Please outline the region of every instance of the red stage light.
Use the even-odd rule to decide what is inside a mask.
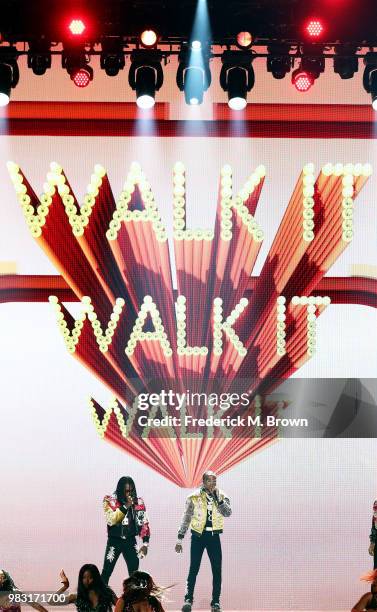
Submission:
[[[141,40],[142,45],[146,47],[151,47],[155,45],[157,41],[157,35],[155,31],[151,30],[147,30],[143,31],[140,38]]]
[[[81,35],[84,31],[86,27],[84,23],[81,19],[72,19],[69,25],[69,29],[72,35]]]
[[[314,38],[319,38],[321,35],[324,29],[323,23],[318,19],[312,19],[307,22],[305,29],[309,37]]]
[[[252,34],[247,31],[243,31],[238,33],[236,39],[237,45],[241,48],[248,48],[252,45],[253,39]]]
[[[313,85],[314,81],[313,75],[303,70],[299,69],[292,72],[292,81],[297,91],[301,92],[305,92],[309,90],[312,85]]]
[[[71,78],[76,86],[82,88],[82,87],[86,87],[89,83],[91,79],[91,75],[90,75],[89,71],[84,68],[81,68],[74,73]]]

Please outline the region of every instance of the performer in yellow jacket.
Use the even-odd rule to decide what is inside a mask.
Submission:
[[[221,582],[222,554],[220,536],[223,530],[224,517],[231,516],[230,500],[223,491],[217,489],[217,478],[213,472],[208,471],[203,474],[203,484],[200,489],[188,496],[182,522],[178,534],[178,541],[175,547],[177,553],[182,553],[182,541],[189,526],[192,534],[191,541],[190,568],[188,576],[186,593],[182,612],[191,612],[195,585],[200,566],[203,553],[206,548],[211,565],[213,579],[211,608],[211,612],[221,612],[220,602]]]

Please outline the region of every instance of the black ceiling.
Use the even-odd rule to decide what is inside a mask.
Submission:
[[[189,38],[197,5],[197,0],[82,0],[2,0],[0,7],[0,30],[3,41],[27,41],[43,37],[52,42],[64,41],[67,21],[73,16],[86,15],[91,27],[87,30],[87,42],[99,42],[104,37],[119,36],[129,40],[138,35],[142,29],[149,26],[157,30],[164,41]],[[207,0],[212,34],[211,42],[230,42],[239,30],[251,31],[257,44],[280,39],[297,43],[304,40],[303,23],[309,16],[321,17],[326,25],[323,41],[330,44],[336,42],[354,42],[360,45],[377,46],[377,0]]]

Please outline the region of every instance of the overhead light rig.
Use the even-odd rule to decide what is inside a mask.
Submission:
[[[308,91],[325,70],[326,59],[332,59],[334,72],[342,79],[351,79],[358,69],[360,59],[364,59],[365,67],[363,83],[366,91],[372,95],[373,108],[377,106],[377,30],[370,23],[370,19],[377,14],[377,2],[365,0],[368,10],[360,10],[361,22],[331,18],[330,13],[324,18],[312,11],[318,3],[307,2],[304,16],[302,0],[266,0],[252,21],[251,6],[258,4],[257,0],[228,0],[227,35],[224,35],[224,10],[215,11],[208,0],[213,30],[210,40],[192,39],[192,19],[197,0],[186,0],[179,11],[176,3],[165,0],[163,13],[153,20],[154,0],[134,0],[133,10],[124,21],[125,2],[110,0],[104,4],[96,0],[91,1],[91,11],[65,13],[58,24],[51,17],[47,22],[42,11],[44,0],[36,1],[34,14],[29,4],[20,0],[9,0],[14,15],[4,22],[0,40],[0,97],[4,105],[9,101],[10,92],[17,84],[19,76],[17,60],[20,56],[27,55],[27,66],[38,76],[42,76],[51,68],[53,55],[61,55],[61,64],[77,87],[86,87],[94,79],[91,57],[99,55],[101,68],[110,77],[116,77],[124,68],[129,57],[128,83],[136,94],[136,100],[139,108],[151,108],[155,102],[155,94],[163,85],[163,67],[173,55],[178,58],[177,85],[184,94],[186,103],[196,106],[202,103],[206,91],[211,83],[210,61],[219,57],[221,61],[220,85],[227,94],[229,107],[237,112],[245,108],[248,94],[254,86],[255,80],[253,64],[257,58],[266,58],[266,70],[276,79],[284,79],[290,72],[292,83],[300,93]],[[253,29],[235,30],[235,23],[245,16],[245,23],[253,23]],[[27,19],[31,19],[29,33],[24,35]],[[136,5],[145,12],[135,13]],[[18,6],[20,20],[16,20]],[[163,17],[167,21],[162,28]],[[347,40],[346,32],[352,36]],[[231,12],[233,6],[238,10]]]
[[[128,80],[131,87],[136,93],[137,104],[142,108],[151,108],[155,102],[155,92],[161,88],[163,83],[163,67],[173,55],[178,58],[177,87],[184,92],[186,104],[197,105],[202,103],[204,93],[211,84],[210,61],[217,58],[221,60],[220,86],[228,95],[229,108],[240,111],[245,108],[247,95],[255,85],[253,62],[258,58],[266,58],[266,69],[276,79],[283,79],[290,71],[292,83],[300,93],[308,91],[324,71],[326,59],[332,59],[334,72],[344,79],[350,79],[358,69],[360,58],[365,64],[364,88],[369,93],[377,88],[374,82],[377,78],[377,53],[371,48],[366,52],[355,44],[334,43],[330,46],[322,42],[294,43],[275,41],[266,46],[254,39],[249,47],[250,38],[245,33],[231,44],[211,45],[209,41],[170,39],[168,44],[152,30],[143,31],[134,46],[120,37],[104,37],[99,45],[86,44],[77,33],[61,45],[51,45],[45,40],[33,40],[22,46],[0,44],[0,96],[4,104],[9,103],[10,90],[17,85],[19,77],[17,60],[20,56],[27,55],[27,65],[35,75],[42,76],[51,66],[52,55],[60,56],[62,65],[76,86],[85,87],[93,80],[94,72],[90,63],[93,56],[100,56],[100,67],[110,77],[116,77],[126,66],[126,57],[130,59]],[[377,103],[373,94],[374,108]],[[242,47],[240,41],[246,43]]]

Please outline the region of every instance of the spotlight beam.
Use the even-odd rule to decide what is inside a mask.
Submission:
[[[191,51],[186,47],[182,47],[179,56],[179,62],[176,79],[177,85],[180,90],[184,92],[186,103],[190,105],[200,105],[203,101],[204,92],[208,89],[211,83],[211,75],[209,65],[209,58],[210,54],[208,48],[201,49],[200,51]]]

